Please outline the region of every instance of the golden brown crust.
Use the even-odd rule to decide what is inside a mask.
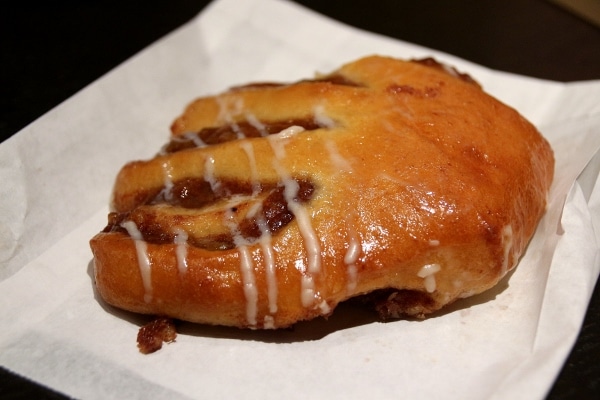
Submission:
[[[388,288],[423,294],[392,305],[388,316],[430,314],[452,301],[490,289],[518,262],[544,211],[546,196],[553,174],[553,153],[547,141],[516,111],[488,95],[466,77],[433,62],[413,62],[373,56],[345,65],[329,76],[288,85],[261,85],[244,87],[194,101],[172,125],[173,139],[189,147],[172,153],[167,150],[148,161],[131,162],[122,169],[115,183],[110,226],[91,240],[98,292],[108,303],[135,312],[162,315],[195,322],[243,327],[278,328],[330,313],[338,303],[354,296]],[[276,135],[287,122],[295,127]],[[187,132],[204,132],[192,137]]]

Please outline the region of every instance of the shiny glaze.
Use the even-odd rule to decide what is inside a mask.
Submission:
[[[415,262],[409,264],[414,278],[407,278],[414,290],[393,297],[408,303],[435,304],[429,295],[440,291],[438,278],[447,273],[444,261],[454,263],[453,255],[442,254],[447,260],[418,262],[420,253],[436,252],[442,245],[452,247],[454,238],[450,232],[457,228],[480,232],[492,247],[500,243],[502,255],[501,275],[513,267],[524,244],[516,240],[511,226],[498,224],[499,219],[490,212],[457,206],[457,200],[485,183],[469,170],[498,163],[484,151],[468,145],[468,136],[439,135],[445,124],[450,130],[454,121],[444,108],[416,117],[406,99],[423,102],[444,97],[444,82],[421,87],[398,82],[381,86],[383,107],[377,108],[382,122],[368,132],[355,127],[352,139],[333,140],[343,122],[329,110],[329,105],[315,95],[310,114],[302,113],[302,117],[267,121],[250,112],[243,99],[232,94],[260,89],[257,85],[238,88],[215,99],[218,110],[217,122],[194,133],[178,132],[158,157],[162,171],[163,185],[150,184],[145,192],[136,194],[140,208],[111,214],[106,232],[126,232],[135,241],[139,267],[148,301],[152,301],[151,266],[145,244],[174,244],[179,274],[184,278],[189,273],[187,258],[189,250],[196,247],[215,252],[224,252],[239,264],[239,274],[246,303],[245,318],[247,327],[275,328],[280,304],[281,268],[297,269],[300,282],[299,299],[303,307],[327,315],[337,303],[329,303],[330,293],[341,290],[347,297],[360,292],[366,263],[372,278],[379,279],[378,271],[386,267],[383,260],[388,256],[400,263],[406,260],[394,258],[397,247],[404,249],[397,253]],[[184,225],[169,226],[144,213],[144,205],[169,208],[221,210],[220,224],[227,229],[213,237],[198,237]],[[174,171],[179,153],[198,150],[200,177],[180,179]],[[325,212],[312,206],[313,201],[327,201],[334,195],[323,190],[322,185],[327,184],[330,191],[336,191],[338,179],[352,201],[329,204]],[[291,242],[287,235],[294,228],[294,245],[301,244],[295,259],[281,267],[277,253]],[[295,160],[306,156],[308,163],[319,163],[321,170],[314,175],[305,174],[288,159],[288,148],[293,146]],[[345,287],[329,289],[322,283],[328,273],[341,265],[345,270]],[[226,159],[244,172],[245,179],[231,180],[224,171],[223,146],[238,157]],[[396,158],[412,160],[397,169],[395,162],[379,163],[379,148],[394,148]],[[352,94],[349,98],[366,108],[370,105],[362,84],[348,84]],[[333,249],[323,242],[325,234],[341,236],[345,247]],[[421,62],[471,84],[467,77],[427,61]],[[353,176],[366,162],[378,167],[369,171],[368,180]],[[384,210],[403,204],[404,213],[374,214],[373,204]],[[435,168],[439,177],[425,183],[420,178],[421,171]],[[453,158],[456,146],[465,147],[461,164],[455,167]],[[392,121],[399,119],[411,122],[398,128]],[[411,154],[412,144],[423,152],[423,156]],[[324,85],[320,91],[336,91],[331,85]],[[261,86],[274,91],[281,89],[278,85]],[[445,231],[428,231],[443,224]],[[272,171],[266,180],[263,175],[269,166]],[[299,142],[305,153],[297,154]],[[341,221],[326,220],[341,215]],[[337,207],[336,213],[321,215]],[[463,283],[456,281],[459,294]],[[265,302],[267,311],[259,310]],[[456,188],[447,183],[457,181]],[[429,128],[436,136],[429,137]],[[411,129],[420,133],[413,136]]]

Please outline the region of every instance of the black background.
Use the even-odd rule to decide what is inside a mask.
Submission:
[[[94,2],[22,3],[2,6],[0,13],[0,47],[2,56],[0,66],[0,139],[5,140],[36,119],[150,44],[191,19],[204,8],[208,1],[177,0],[172,1],[118,2],[114,1]],[[360,28],[443,51],[495,69],[535,77],[560,81],[600,79],[600,29],[546,0],[435,0],[335,1],[302,0],[297,2],[340,21]],[[548,395],[549,399],[600,398],[600,291],[597,285],[577,343]],[[0,368],[0,398],[64,398],[58,394]]]

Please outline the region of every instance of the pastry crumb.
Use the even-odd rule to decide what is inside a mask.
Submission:
[[[141,327],[138,333],[137,338],[138,347],[141,353],[148,354],[155,352],[162,348],[163,341],[169,343],[175,341],[177,334],[175,325],[172,319],[164,317],[159,317],[149,323]]]

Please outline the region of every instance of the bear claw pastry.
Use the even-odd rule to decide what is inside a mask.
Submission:
[[[289,84],[264,83],[235,87],[219,95],[197,99],[173,122],[171,139],[153,159],[125,164],[116,179],[107,227],[91,240],[97,290],[105,302],[126,310],[207,324],[252,328],[279,328],[332,313],[339,302],[371,293],[382,318],[427,315],[460,298],[471,296],[493,287],[517,263],[544,212],[554,167],[551,147],[535,128],[513,109],[485,93],[470,77],[431,59],[405,61],[373,55],[347,64],[333,73]]]

